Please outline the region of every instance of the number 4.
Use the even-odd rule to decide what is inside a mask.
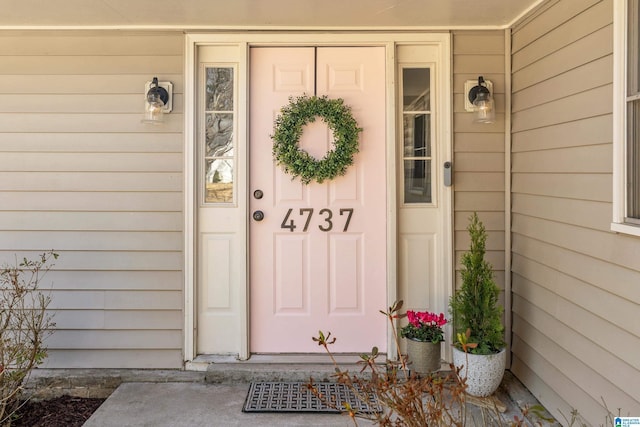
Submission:
[[[284,229],[289,229],[291,233],[292,232],[297,228],[294,223],[293,219],[289,220],[289,224],[287,226],[287,221],[292,213],[292,209],[290,207],[287,212],[281,224],[281,228]]]

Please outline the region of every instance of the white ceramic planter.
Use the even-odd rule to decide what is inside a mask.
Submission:
[[[453,349],[453,362],[456,367],[464,366],[460,373],[462,378],[466,378],[467,387],[466,392],[470,395],[480,397],[485,397],[493,394],[500,384],[503,378],[506,362],[506,348],[499,353],[488,355],[483,355],[467,354],[455,347]]]

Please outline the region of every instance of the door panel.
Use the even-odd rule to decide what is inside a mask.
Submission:
[[[450,294],[451,272],[450,256],[452,252],[450,234],[450,204],[451,190],[444,187],[441,178],[443,163],[451,159],[447,145],[449,117],[445,102],[446,73],[442,72],[445,65],[437,55],[438,51],[431,46],[399,46],[396,53],[398,85],[397,101],[399,125],[397,136],[398,143],[397,180],[398,207],[397,212],[398,247],[398,298],[405,301],[404,309],[447,313],[447,304]],[[446,357],[449,352],[447,345],[443,344],[443,353]]]
[[[196,280],[198,284],[196,292],[196,351],[201,354],[222,353],[238,353],[243,344],[242,320],[245,316],[245,304],[242,290],[245,285],[247,265],[246,260],[246,178],[235,169],[246,161],[242,150],[238,150],[239,141],[244,141],[246,133],[241,125],[239,100],[244,92],[238,83],[239,65],[242,57],[240,49],[224,46],[202,46],[198,48],[197,123],[194,148],[198,160],[194,172],[195,177],[194,196],[196,207]]]
[[[250,96],[250,193],[260,189],[264,195],[260,198],[251,197],[251,211],[263,210],[264,220],[251,222],[250,231],[250,337],[251,351],[273,353],[309,353],[323,350],[310,339],[320,330],[332,332],[338,339],[333,349],[337,352],[369,351],[375,344],[384,351],[386,347],[386,323],[379,311],[387,306],[385,131],[385,57],[383,48],[328,48],[251,48]],[[274,164],[271,151],[273,123],[281,107],[287,103],[289,96],[314,93],[314,86],[318,95],[344,99],[361,127],[360,149],[346,175],[321,184],[313,182],[306,185],[286,174]],[[307,126],[299,143],[300,147],[320,159],[332,147],[330,130],[320,119]]]

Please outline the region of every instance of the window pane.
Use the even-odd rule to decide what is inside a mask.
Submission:
[[[640,0],[633,0],[635,14],[631,17],[634,21],[632,30],[634,34],[633,35],[633,50],[630,56],[630,60],[633,61],[634,67],[634,74],[633,72],[634,83],[635,83],[633,87],[636,93],[640,93],[640,22]]]
[[[403,89],[402,87],[404,111],[426,111],[430,110],[430,68],[404,68],[403,71]]]
[[[404,203],[432,203],[431,190],[431,160],[404,160]]]
[[[402,97],[405,111],[428,111],[430,108],[430,95],[429,68],[404,68],[402,71]]]
[[[229,203],[233,202],[233,160],[229,159],[207,159],[205,169],[205,203]]]
[[[234,78],[233,68],[215,68],[206,68],[206,105],[205,109],[208,111],[233,111],[233,76]]]
[[[640,16],[640,0],[628,0],[628,32],[627,37],[628,59],[627,63],[628,67],[627,74],[627,94],[631,96],[640,92],[640,56],[639,52],[640,46],[640,32],[639,28]]]
[[[222,156],[229,156],[233,155],[233,114],[227,114],[207,113],[205,130],[206,142],[205,157]]]
[[[640,100],[627,103],[628,113],[627,150],[627,217],[631,218],[640,219]]]
[[[426,114],[404,114],[404,157],[431,157],[431,143],[430,138],[431,134],[430,129],[430,115]]]
[[[627,101],[626,159],[627,163],[626,180],[626,215],[628,222],[640,223],[640,100],[636,99]],[[640,91],[640,32],[639,28],[640,12],[640,0],[628,0],[628,4],[627,65],[627,84],[629,96],[636,96]]]

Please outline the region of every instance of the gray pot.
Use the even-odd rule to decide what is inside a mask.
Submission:
[[[470,395],[480,397],[485,397],[493,394],[500,384],[503,378],[506,362],[506,348],[498,353],[487,355],[468,354],[455,347],[453,349],[453,362],[456,367],[463,367],[459,375],[466,380],[467,387],[466,392]]]
[[[407,338],[407,354],[409,361],[409,369],[413,372],[420,374],[426,374],[438,371],[441,366],[441,343],[436,343],[420,341]]]

